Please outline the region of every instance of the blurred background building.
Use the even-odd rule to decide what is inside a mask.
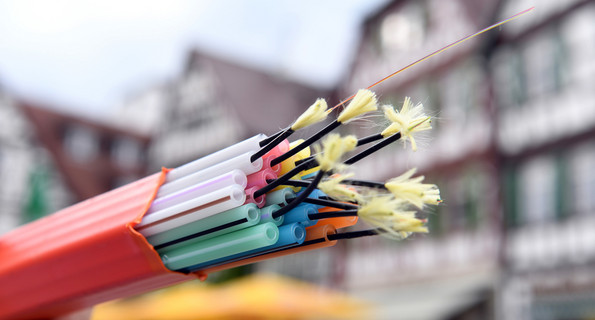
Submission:
[[[0,218],[0,234],[7,232],[20,224],[34,220],[72,203],[72,196],[64,183],[63,176],[59,173],[48,151],[38,139],[34,132],[34,126],[14,96],[0,85],[0,205],[1,209]]]
[[[430,234],[394,244],[381,238],[362,239],[346,243],[329,254],[311,253],[316,263],[312,264],[297,256],[267,262],[265,268],[298,276],[319,282],[329,281],[360,297],[380,302],[379,316],[389,319],[396,315],[405,319],[486,319],[586,319],[595,316],[594,238],[594,118],[595,108],[593,96],[594,71],[595,1],[540,1],[535,12],[473,43],[455,48],[402,73],[376,89],[381,99],[399,106],[406,95],[424,104],[436,118],[426,147],[413,154],[396,145],[358,166],[363,176],[385,180],[415,166],[440,187],[445,203],[430,213]],[[362,41],[349,78],[338,88],[339,96],[346,96],[407,64],[448,43],[531,6],[527,1],[392,1],[365,22]],[[359,128],[352,132],[364,135],[366,131]],[[321,271],[313,274],[307,265]]]
[[[108,124],[20,101],[7,90],[0,89],[0,207],[0,233],[35,218],[158,170],[161,166],[174,167],[260,132],[271,133],[285,126],[318,97],[325,97],[332,104],[403,66],[459,38],[535,5],[532,13],[421,63],[375,88],[381,101],[400,107],[406,95],[423,104],[435,118],[431,132],[415,154],[398,143],[356,166],[360,175],[370,179],[387,180],[414,166],[440,188],[444,204],[428,211],[430,232],[397,243],[378,237],[341,242],[335,247],[268,261],[254,266],[254,271],[272,271],[342,290],[359,298],[377,303],[378,319],[587,319],[595,317],[595,89],[595,0],[541,0],[537,2],[504,0],[396,0],[383,2],[361,25],[361,37],[345,76],[331,88],[320,87],[260,66],[196,48],[188,51],[180,74],[136,92],[120,104]],[[344,131],[362,135],[378,131],[378,127],[351,125]]]
[[[153,137],[149,153],[149,161],[151,169],[156,170],[163,166],[174,167],[221,149],[238,141],[263,132],[276,132],[283,126],[289,125],[302,111],[318,97],[331,95],[331,91],[318,89],[242,63],[212,56],[193,49],[188,55],[182,74],[163,84],[148,88],[142,92],[131,96],[116,112],[115,121],[121,125],[142,133],[149,134]]]

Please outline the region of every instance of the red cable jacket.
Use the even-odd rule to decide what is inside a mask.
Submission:
[[[163,183],[167,170],[163,171],[67,208],[14,230],[0,237],[0,319],[14,319],[51,318],[107,301],[145,292],[172,284],[196,278],[196,275],[186,275],[170,271],[163,265],[159,256],[145,238],[133,229],[141,220],[155,196],[158,188]]]

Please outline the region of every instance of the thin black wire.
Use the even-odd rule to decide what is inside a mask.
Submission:
[[[384,137],[380,134],[376,134],[369,136],[359,139],[358,138],[357,146],[361,146],[378,140],[380,140]],[[296,161],[295,164],[296,166],[302,163],[310,160],[314,158],[314,156],[312,156]]]
[[[393,142],[398,141],[401,137],[401,133],[399,132],[381,141],[365,150],[353,156],[344,162],[345,164],[350,165],[356,162],[361,160]]]
[[[358,209],[350,209],[348,210],[335,211],[327,212],[322,212],[310,214],[309,213],[308,218],[311,220],[316,220],[329,218],[342,217],[357,216]]]
[[[264,139],[259,142],[259,146],[262,147],[266,146],[268,144],[276,138],[281,134],[287,130],[288,129],[283,129]]]
[[[283,185],[287,185],[295,187],[307,187],[310,185],[310,181],[304,180],[298,180],[290,179],[284,182],[283,181]],[[276,181],[276,179],[267,179],[266,182],[268,183],[272,183]]]
[[[153,247],[157,250],[185,241],[189,240],[209,234],[218,231],[238,225],[242,223],[248,222],[248,218],[244,218],[237,220],[224,224],[196,233],[161,244]]]
[[[294,147],[284,154],[283,154],[276,158],[271,161],[271,166],[274,166],[289,158],[309,146],[322,137],[336,128],[342,124],[337,120],[334,121],[298,145]]]
[[[351,239],[369,236],[374,236],[384,232],[386,232],[380,229],[370,229],[368,230],[356,231],[340,233],[330,234],[326,237],[332,241],[336,240]]]
[[[262,188],[253,193],[253,198],[257,198],[265,194],[280,185],[283,185],[285,181],[287,181],[302,171],[315,167],[315,161],[313,160],[306,163],[302,163],[302,164],[289,171],[282,176],[276,179]]]
[[[355,186],[370,187],[368,188],[385,189],[386,191],[386,186],[382,183],[373,181],[361,180],[357,180],[347,179],[340,181],[344,184],[347,184]]]
[[[323,199],[307,198],[302,202],[323,206],[330,207],[347,210],[356,209],[360,207],[358,206],[353,204],[340,202],[331,200]]]
[[[359,139],[358,140],[357,146],[361,146],[375,141],[383,139],[383,136],[380,134],[376,134],[372,135]]]
[[[324,175],[324,171],[319,171],[318,173],[310,185],[288,204],[272,214],[274,219],[283,215],[291,210],[301,203],[302,203],[304,199],[308,197],[312,191],[316,188],[318,184],[322,179]]]
[[[275,147],[282,141],[286,138],[293,134],[294,130],[289,127],[284,131],[276,136],[272,141],[267,144],[254,154],[251,156],[250,161],[253,162],[264,155]]]

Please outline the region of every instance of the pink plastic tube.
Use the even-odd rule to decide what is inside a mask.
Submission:
[[[259,187],[250,187],[252,188],[248,188],[245,190],[246,198],[244,204],[253,203],[257,205],[260,208],[264,207],[266,203],[266,194],[254,199],[254,196],[253,196],[256,191],[260,189]]]
[[[261,188],[268,184],[267,181],[268,180],[277,178],[277,176],[273,170],[269,168],[267,169],[261,170],[258,172],[251,174],[247,176],[247,182],[246,189],[253,187]]]

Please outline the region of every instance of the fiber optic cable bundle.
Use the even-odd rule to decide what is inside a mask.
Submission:
[[[205,279],[209,273],[295,253],[333,246],[340,240],[379,235],[401,240],[416,232],[427,232],[426,219],[419,218],[418,213],[428,206],[441,203],[436,185],[423,183],[424,176],[415,177],[415,168],[383,183],[356,179],[349,167],[398,140],[416,149],[415,134],[431,129],[430,121],[421,104],[415,105],[406,97],[400,110],[387,104],[381,107],[388,124],[382,132],[367,137],[341,136],[332,131],[378,109],[377,98],[370,88],[403,70],[443,50],[442,49],[396,72],[329,109],[325,101],[320,98],[288,127],[270,136],[260,134],[174,169],[168,169],[75,205],[11,231],[0,238],[0,319],[28,319],[51,318],[113,299],[134,295],[196,278]],[[342,108],[336,119],[307,139],[289,142],[288,138],[296,131],[323,121],[337,108]],[[518,15],[455,42],[459,43],[514,18]]]
[[[348,166],[399,139],[410,141],[415,147],[413,133],[430,129],[429,117],[424,114],[421,105],[413,106],[407,98],[400,111],[384,105],[384,113],[392,122],[382,133],[360,139],[353,136],[342,137],[330,131],[378,108],[375,94],[369,90],[360,90],[335,120],[308,139],[290,143],[287,138],[295,131],[326,119],[329,112],[325,100],[319,99],[288,128],[269,137],[260,134],[224,149],[171,170],[165,169],[159,173],[80,203],[17,229],[0,238],[0,317],[5,318],[46,318],[116,298],[129,296],[198,277],[204,279],[209,273],[276,257],[335,245],[338,240],[380,234],[403,238],[414,232],[426,232],[424,221],[415,217],[415,212],[408,209],[411,205],[436,204],[440,201],[437,186],[421,184],[421,179],[407,177],[397,183],[404,191],[392,190],[388,184],[349,179]],[[341,231],[357,223],[359,216],[372,225],[372,229],[356,231]],[[421,204],[414,203],[398,192],[413,192],[412,199],[421,199]],[[310,145],[322,138],[322,143],[311,150]]]

